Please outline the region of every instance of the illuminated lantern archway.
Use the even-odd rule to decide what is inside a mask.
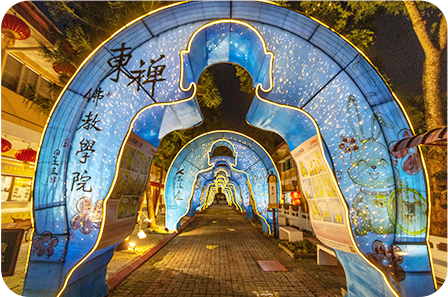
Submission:
[[[165,201],[167,206],[166,227],[170,230],[176,230],[179,226],[180,219],[187,214],[194,216],[195,210],[202,210],[212,204],[214,195],[219,187],[223,188],[223,192],[228,192],[227,199],[239,211],[253,213],[260,217],[264,230],[268,235],[273,233],[272,213],[267,211],[269,202],[267,178],[271,171],[278,178],[278,173],[274,163],[263,147],[254,140],[238,132],[226,131],[214,131],[197,137],[184,146],[175,157],[167,174],[166,181]],[[215,149],[223,146],[228,148],[234,157],[213,155]]]
[[[171,131],[196,126],[203,120],[195,96],[197,79],[205,68],[216,63],[229,62],[243,66],[252,76],[255,95],[246,119],[251,125],[278,133],[286,140],[298,167],[302,192],[308,202],[312,226],[320,240],[334,248],[348,279],[348,296],[424,296],[435,291],[435,282],[427,239],[429,204],[424,171],[419,153],[414,156],[420,160],[410,169],[402,163],[408,158],[395,159],[389,152],[389,146],[400,138],[402,133],[412,130],[401,105],[365,56],[345,39],[318,21],[270,3],[250,1],[240,2],[217,2],[199,1],[172,5],[143,16],[124,27],[99,46],[78,69],[58,100],[45,129],[36,169],[33,206],[35,235],[32,242],[47,239],[58,246],[45,257],[31,248],[23,295],[81,295],[81,288],[90,288],[98,295],[106,295],[105,270],[117,241],[129,235],[141,186],[147,175],[146,163],[150,161],[162,137]],[[132,198],[122,198],[128,182],[133,184]],[[81,222],[89,228],[79,228]]]

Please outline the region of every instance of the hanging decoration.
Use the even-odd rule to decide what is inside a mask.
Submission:
[[[284,193],[281,193],[280,202],[280,204],[284,204],[285,202],[285,197]]]
[[[15,158],[20,161],[27,162],[34,162],[36,161],[36,157],[37,151],[34,150],[30,148],[26,148],[28,149],[24,149],[18,150],[15,154]]]
[[[73,64],[69,63],[59,62],[61,63],[54,63],[53,66],[54,71],[59,74],[66,74],[70,76],[71,76],[76,72],[76,68]]]
[[[7,140],[3,138],[1,140],[1,152],[3,153],[8,151],[12,148],[12,144]]]
[[[24,40],[30,37],[31,32],[27,24],[23,21],[17,17],[11,14],[6,14],[3,19],[1,29],[2,34],[5,36],[10,45],[14,45],[15,40]]]
[[[300,205],[301,202],[300,197],[301,196],[300,192],[296,191],[294,191],[290,193],[291,200],[291,204],[294,205]]]

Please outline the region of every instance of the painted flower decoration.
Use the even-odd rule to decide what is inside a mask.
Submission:
[[[53,253],[54,249],[58,244],[59,241],[57,237],[53,236],[51,232],[47,231],[46,231],[44,232],[43,232],[40,238],[37,238],[33,240],[32,247],[32,251],[33,255],[35,253],[40,257],[46,254],[48,259]]]
[[[73,217],[70,222],[71,226],[74,231],[78,229],[84,234],[89,234],[94,228],[98,228],[101,226],[102,214],[102,204],[103,200],[98,200],[93,207],[89,197],[85,196],[78,200],[77,205],[77,210],[80,212]]]
[[[352,152],[354,151],[358,151],[359,147],[358,146],[356,137],[352,136],[350,136],[348,137],[343,135],[342,137],[341,135],[341,142],[339,142],[339,150],[347,154]]]
[[[388,276],[392,277],[396,282],[402,282],[405,278],[405,271],[399,264],[403,263],[404,259],[402,250],[398,246],[394,245],[387,247],[383,242],[379,240],[375,240],[372,244],[372,249],[373,253],[367,253],[366,256],[370,260]]]
[[[393,151],[394,143],[390,147],[390,152],[394,158],[398,159],[402,159],[401,166],[404,172],[410,175],[416,175],[422,168],[421,161],[417,153],[417,147],[406,148],[400,151]],[[403,139],[413,137],[412,133],[408,130],[404,130],[401,138]]]

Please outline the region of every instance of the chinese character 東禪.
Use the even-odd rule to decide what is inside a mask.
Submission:
[[[126,66],[132,56],[130,53],[125,53],[125,51],[132,50],[132,48],[130,47],[125,47],[125,43],[122,43],[120,48],[110,50],[113,52],[119,52],[118,56],[112,58],[108,60],[108,64],[111,68],[112,66],[112,71],[108,74],[111,75],[116,72],[116,77],[110,79],[113,81],[118,83],[120,72],[123,72],[128,78],[129,76],[127,73],[123,71],[124,66]]]
[[[137,91],[140,91],[141,83],[143,76],[144,78],[143,74],[146,70],[144,69],[141,69],[137,70],[129,71],[133,74],[136,74],[136,76],[132,75],[131,80],[127,85],[128,86],[135,82],[137,83]],[[145,62],[142,60],[140,60],[140,69],[144,64],[145,66]]]
[[[155,64],[165,57],[165,55],[160,55],[158,59],[156,60],[151,59],[150,61],[151,63],[148,69],[147,74],[147,78],[143,83],[143,84],[152,83],[151,92],[151,96],[155,96],[154,95],[155,86],[156,82],[165,81],[165,79],[161,77],[165,68],[166,68],[166,65],[158,65],[154,66],[154,63]]]

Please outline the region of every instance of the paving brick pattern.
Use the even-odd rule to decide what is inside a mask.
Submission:
[[[278,240],[266,237],[260,230],[253,227],[247,219],[227,206],[214,205],[203,213],[197,215],[196,219],[180,234],[174,238],[163,248],[112,291],[109,296],[269,296],[341,296],[341,288],[346,289],[346,282],[342,266],[317,266],[315,258],[293,259],[277,246]],[[282,263],[288,270],[287,272],[264,272],[258,264],[257,260],[276,260]]]

